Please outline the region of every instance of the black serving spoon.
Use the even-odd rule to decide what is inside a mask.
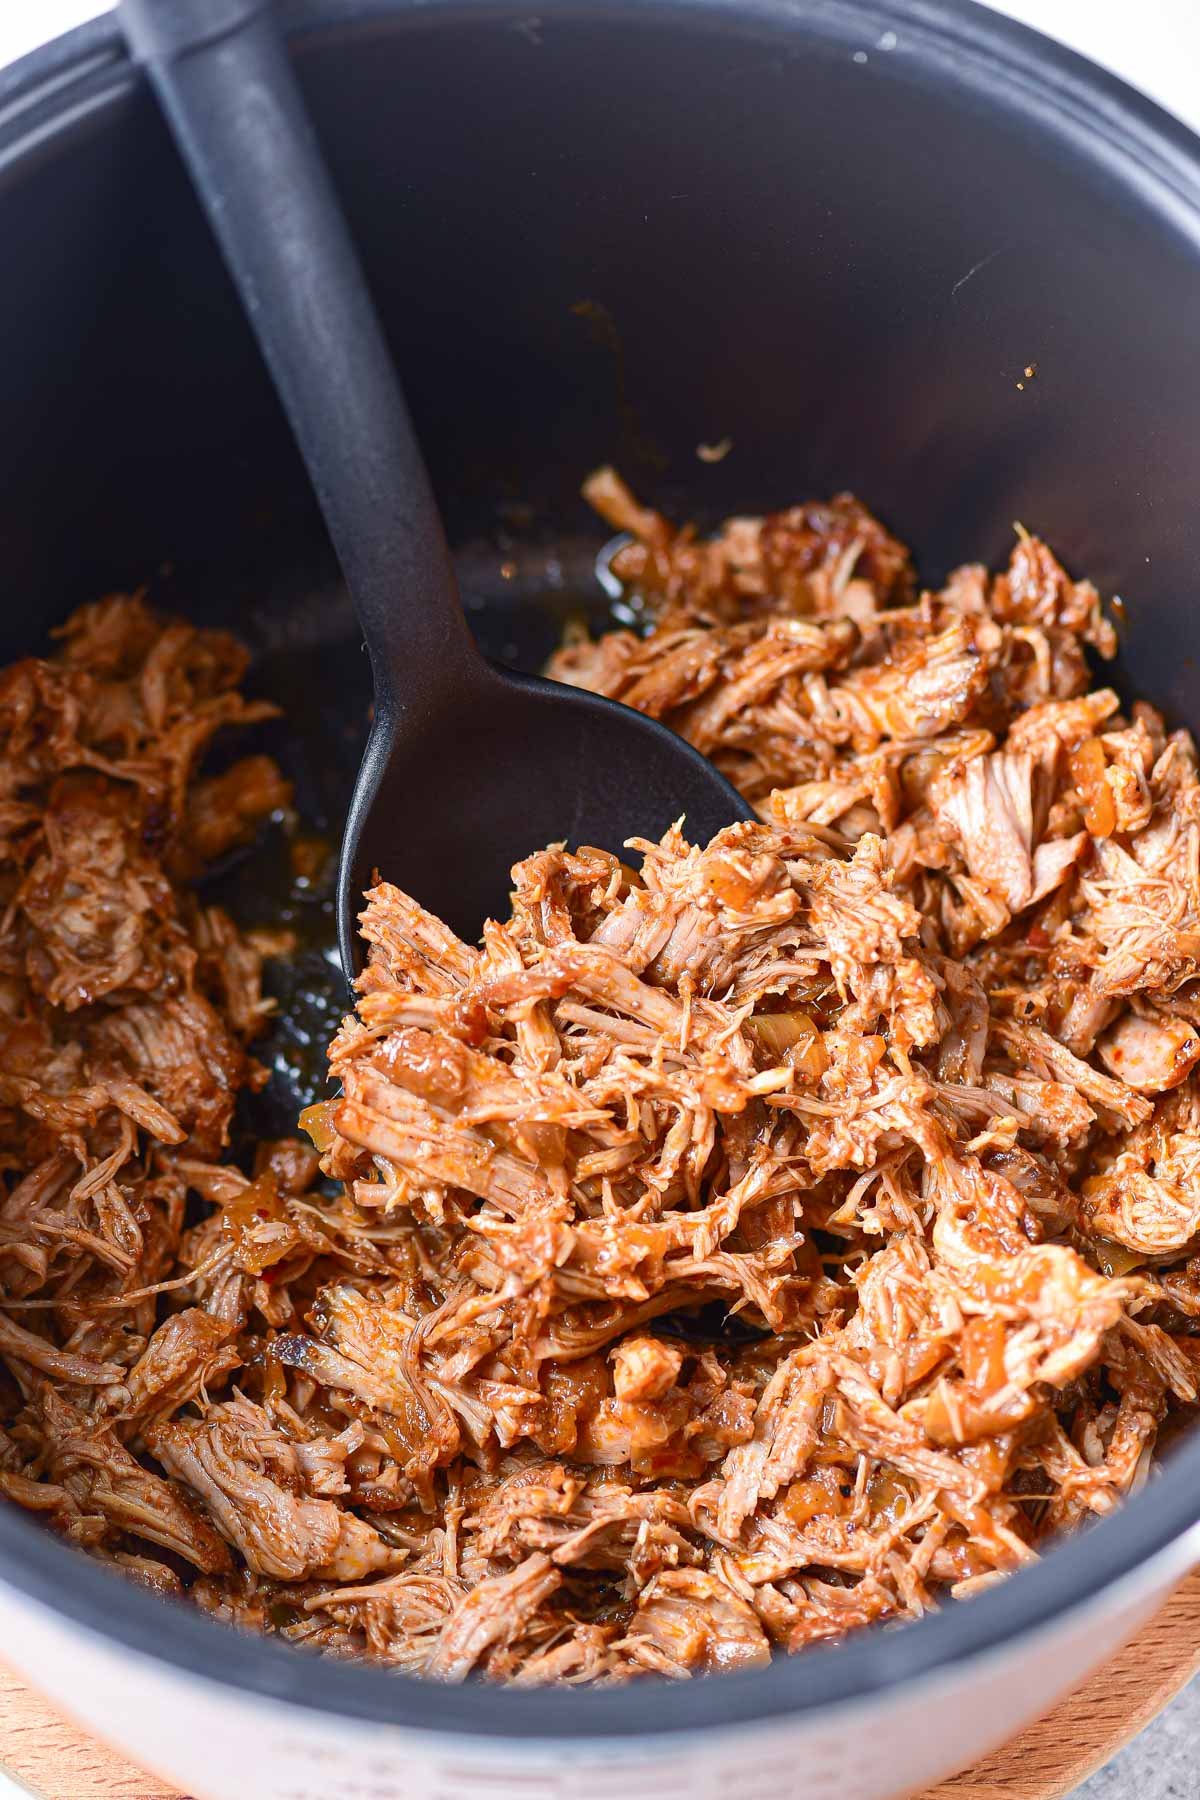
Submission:
[[[435,500],[381,327],[268,0],[120,0],[119,15],[129,43],[154,85],[260,344],[314,486],[370,651],[375,688],[374,718],[348,816],[339,866],[337,931],[347,975],[357,966],[355,915],[374,870],[399,884],[471,941],[487,916],[505,915],[511,864],[554,840],[618,850],[630,836],[657,837],[682,814],[694,842],[752,813],[729,783],[698,752],[663,726],[619,704],[563,685],[501,669],[481,657],[465,621]]]

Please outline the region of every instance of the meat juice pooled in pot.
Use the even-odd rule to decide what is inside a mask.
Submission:
[[[1192,738],[1092,682],[1084,653],[1115,650],[1096,592],[1022,531],[1003,574],[960,568],[939,593],[918,590],[906,550],[850,496],[729,524],[711,541],[671,526],[602,470],[588,496],[628,541],[613,565],[651,623],[566,644],[550,672],[660,716],[719,764],[760,813],[701,847],[676,828],[631,867],[594,848],[537,848],[513,873],[512,913],[468,946],[394,886],[376,885],[362,915],[370,962],[328,1054],[337,1095],[306,1110],[303,1135],[231,1148],[236,1102],[263,1084],[264,965],[296,953],[288,931],[247,931],[195,883],[290,799],[281,770],[259,753],[207,772],[209,742],[273,709],[240,696],[246,656],[229,636],[156,616],[140,598],[111,598],[74,615],[50,658],[19,663],[0,677],[3,788],[0,1103],[0,1492],[100,1559],[236,1624],[431,1677],[587,1682],[738,1667],[979,1591],[1139,1486],[1161,1436],[1194,1408],[1199,1367],[1200,786]]]

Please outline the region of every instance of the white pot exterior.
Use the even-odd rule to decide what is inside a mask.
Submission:
[[[1141,1626],[1200,1552],[1197,1530],[1129,1578],[1047,1628],[963,1665],[873,1699],[783,1720],[659,1738],[547,1741],[449,1736],[344,1718],[238,1692],[120,1647],[0,1585],[0,1638],[6,1660],[83,1725],[200,1800],[410,1800],[585,1800],[614,1789],[625,1800],[857,1800],[901,1800],[996,1748],[1094,1670]]]

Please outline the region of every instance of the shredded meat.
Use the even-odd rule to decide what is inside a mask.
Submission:
[[[657,843],[633,841],[640,869],[587,846],[539,848],[514,868],[511,912],[470,945],[385,881],[365,897],[366,969],[328,1058],[337,1093],[302,1115],[308,1137],[232,1154],[236,1099],[263,1079],[250,1047],[269,1016],[258,938],[187,886],[289,800],[283,775],[258,754],[211,773],[202,760],[214,732],[264,716],[237,694],[245,659],[234,643],[114,597],[73,617],[56,654],[0,676],[0,1139],[7,1179],[0,1221],[0,1493],[151,1589],[292,1642],[439,1678],[585,1683],[738,1668],[976,1592],[1141,1483],[1164,1425],[1195,1410],[1200,1359],[1200,785],[1192,739],[1090,682],[1085,654],[1115,649],[1097,594],[1023,531],[1004,573],[959,569],[939,592],[918,592],[907,551],[851,496],[730,523],[707,541],[643,507],[608,469],[586,491],[625,541],[612,562],[651,624],[565,645],[550,672],[659,716],[716,761],[756,805],[759,818],[692,845],[683,822]]]

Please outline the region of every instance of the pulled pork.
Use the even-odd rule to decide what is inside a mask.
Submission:
[[[214,730],[262,715],[236,695],[242,658],[228,638],[154,620],[138,600],[110,601],[71,620],[57,658],[11,669],[0,686],[3,785],[3,1150],[0,1491],[135,1578],[234,1622],[433,1677],[579,1683],[737,1668],[976,1591],[1036,1556],[1052,1535],[1108,1511],[1143,1480],[1165,1422],[1194,1408],[1200,1371],[1200,783],[1192,739],[1089,682],[1085,652],[1114,653],[1096,592],[1022,531],[1004,574],[961,568],[939,593],[917,591],[906,551],[851,497],[730,524],[708,542],[648,511],[606,470],[587,491],[627,541],[612,566],[653,622],[564,647],[550,672],[659,716],[717,762],[760,814],[698,847],[678,828],[636,850],[641,872],[596,849],[543,849],[513,869],[512,915],[470,946],[386,881],[371,888],[361,920],[370,960],[329,1056],[339,1093],[302,1116],[310,1140],[262,1144],[246,1169],[228,1151],[234,1097],[263,1078],[246,1047],[265,1019],[259,945],[184,885],[288,796],[275,767],[256,756],[206,778],[198,760]]]

